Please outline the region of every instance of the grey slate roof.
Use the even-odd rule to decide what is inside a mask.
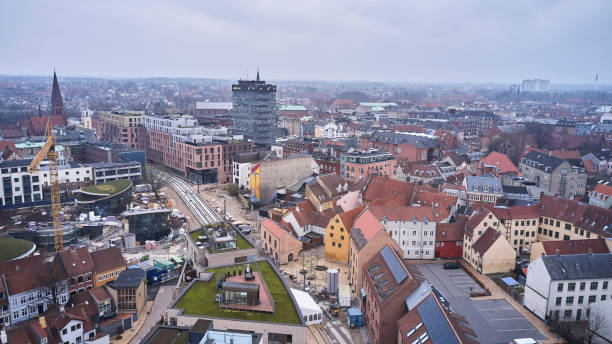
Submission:
[[[111,285],[114,288],[135,288],[139,286],[141,282],[145,279],[146,275],[145,271],[139,268],[135,269],[128,269],[123,271],[119,276]]]
[[[487,186],[489,190],[485,193],[498,194],[502,195],[503,191],[501,182],[498,178],[491,176],[466,176],[467,190],[469,192],[485,192],[483,187]]]
[[[418,148],[433,148],[438,147],[437,140],[425,137],[414,135],[400,133],[384,132],[377,131],[370,135],[370,139],[377,142],[394,143],[392,144],[408,143]]]
[[[593,254],[555,255],[548,255],[540,257],[549,273],[552,280],[572,280],[587,279],[612,278],[612,254]]]
[[[520,161],[531,167],[547,172],[551,172],[564,162],[564,160],[551,155],[542,153],[533,150],[526,154],[522,161]]]

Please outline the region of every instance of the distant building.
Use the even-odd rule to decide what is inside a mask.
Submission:
[[[116,143],[120,143],[128,147],[144,149],[146,146],[146,142],[145,129],[142,125],[142,116],[145,112],[141,111],[123,112],[114,111],[112,112],[99,112],[99,120],[100,132],[96,132],[101,141],[108,141]]]
[[[463,183],[466,189],[469,204],[472,204],[473,202],[496,203],[498,199],[502,198],[504,195],[501,182],[498,178],[488,175],[483,176],[466,176]]]
[[[550,91],[550,80],[534,79],[526,79],[528,80],[523,80],[521,86],[521,90],[524,92],[546,92]]]
[[[394,172],[397,165],[397,159],[393,157],[391,153],[380,151],[376,149],[368,149],[370,150],[347,153],[340,153],[340,176],[346,180],[357,182],[372,176],[381,176],[389,178],[393,178]]]
[[[436,139],[422,135],[403,133],[395,133],[389,132],[377,131],[369,135],[362,135],[359,139],[359,148],[362,150],[373,148],[391,153],[395,158],[402,159],[409,161],[430,161],[439,159],[439,145]]]
[[[589,204],[603,208],[608,209],[612,206],[612,186],[603,184],[599,184],[591,191],[589,191]]]
[[[571,198],[585,194],[587,174],[582,160],[578,159],[561,159],[550,154],[546,154],[533,150],[522,158],[519,166],[522,175],[526,178],[535,182],[537,186],[547,193],[558,195],[565,198]]]
[[[277,122],[278,117],[276,106],[276,86],[260,80],[258,71],[256,80],[239,80],[238,84],[232,85],[232,102],[233,106],[232,115],[232,119],[233,123],[232,128],[232,133],[242,135],[253,140],[256,145],[271,145],[275,142]]]
[[[216,116],[230,115],[232,112],[233,104],[230,102],[210,102],[206,101],[204,102],[196,102],[195,111],[195,115],[218,115]]]

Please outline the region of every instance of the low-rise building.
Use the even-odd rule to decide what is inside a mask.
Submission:
[[[533,181],[544,191],[565,198],[571,198],[585,194],[587,174],[584,165],[580,159],[561,159],[551,154],[547,154],[532,150],[525,155],[521,160],[519,167],[522,175],[526,178]]]
[[[110,284],[108,290],[116,307],[118,314],[130,314],[134,320],[138,319],[144,309],[147,298],[147,287],[146,274],[144,270],[138,268],[123,270],[117,279]]]
[[[121,179],[130,180],[134,183],[138,183],[142,177],[143,169],[140,162],[136,161],[127,161],[123,162],[101,162],[88,164],[93,169],[94,179],[96,184],[101,184],[112,181]]]
[[[467,201],[470,205],[474,202],[478,202],[491,203],[495,204],[497,200],[503,197],[503,190],[501,182],[498,178],[488,175],[483,176],[469,176],[465,177],[463,184],[466,188],[467,196]]]
[[[373,176],[381,176],[389,178],[393,178],[394,172],[397,165],[397,159],[393,157],[391,153],[384,152],[373,149],[349,153],[340,153],[340,174],[343,179],[359,183],[362,179],[367,179]]]
[[[95,266],[93,261],[86,246],[83,246],[78,248],[72,247],[67,248],[59,252],[53,260],[61,264],[66,272],[68,281],[68,292],[71,295],[85,291],[94,287]]]
[[[467,221],[467,217],[461,215],[455,222],[447,223],[438,223],[436,229],[436,237],[434,253],[434,258],[459,258],[463,256],[463,245],[465,225]]]
[[[468,220],[464,236],[463,258],[467,262],[477,271],[482,274],[503,273],[511,271],[515,266],[515,262],[516,254],[513,248],[504,237],[502,233],[490,227],[484,230],[479,226],[474,230],[469,227],[470,220]]]
[[[598,301],[606,301],[610,297],[610,291],[612,280],[612,254],[573,254],[571,255],[549,255],[539,257],[528,266],[527,278],[524,299],[524,306],[540,318],[544,320],[577,321],[588,319],[590,312],[590,305]]]
[[[298,258],[302,247],[302,242],[295,237],[286,229],[282,226],[269,219],[264,219],[261,225],[261,248],[273,259],[280,264],[286,264]]]
[[[589,198],[589,204],[603,208],[608,209],[612,208],[612,186],[603,184],[597,184],[593,190],[588,192]]]
[[[187,249],[187,255],[192,261],[197,272],[200,273],[207,267],[214,267],[253,260],[258,255],[257,248],[241,233],[236,229],[228,224],[211,224],[200,229],[189,232],[186,237]]]
[[[126,269],[126,263],[124,259],[120,247],[111,247],[89,253],[95,267],[95,272],[94,283],[95,287],[99,287],[117,279],[117,278],[122,271]]]
[[[612,246],[612,241],[601,239],[582,239],[578,240],[554,240],[537,242],[531,243],[530,262],[534,261],[538,258],[542,256],[560,254],[560,255],[581,254],[595,254],[610,253],[610,249]]]
[[[350,245],[350,237],[354,222],[363,210],[363,207],[359,207],[349,211],[338,214],[332,217],[327,226],[325,233],[325,259],[348,263],[349,259]]]

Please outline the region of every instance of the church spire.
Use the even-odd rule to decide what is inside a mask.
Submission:
[[[55,70],[54,69],[53,82],[52,92],[51,99],[51,115],[64,115],[63,101],[60,89]]]
[[[258,81],[260,81],[259,68],[257,68],[257,72],[256,81],[260,82]]]

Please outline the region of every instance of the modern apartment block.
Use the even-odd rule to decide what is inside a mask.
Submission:
[[[342,153],[340,156],[340,176],[346,180],[357,182],[372,176],[382,176],[392,178],[397,165],[397,159],[393,157],[391,153],[383,152],[376,149],[367,149],[369,150],[349,153]]]
[[[251,139],[256,145],[262,145],[269,146],[275,143],[277,122],[278,118],[276,104],[276,86],[260,80],[258,71],[256,80],[239,80],[237,84],[232,85],[232,101],[233,105],[232,116],[232,133],[243,135],[247,138]]]
[[[574,321],[586,320],[590,314],[590,305],[599,301],[605,301],[612,298],[612,254],[575,254],[573,255],[552,255],[542,256],[531,263],[528,268],[524,302],[525,307],[542,319],[566,321]]]
[[[97,134],[101,141],[108,141],[116,143],[120,143],[128,147],[135,148],[145,148],[145,143],[144,128],[142,125],[142,118],[144,111],[119,112],[117,111],[109,112],[104,111],[99,113],[99,131]]]
[[[578,159],[561,159],[555,156],[535,151],[530,151],[520,160],[519,169],[524,177],[535,182],[538,187],[548,194],[554,194],[566,198],[571,198],[585,194],[586,188],[587,174],[582,160]]]

